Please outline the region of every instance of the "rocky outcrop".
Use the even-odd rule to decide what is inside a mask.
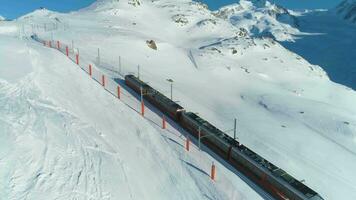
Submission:
[[[151,48],[152,49],[157,50],[157,46],[154,40],[147,40],[146,42],[147,46]]]

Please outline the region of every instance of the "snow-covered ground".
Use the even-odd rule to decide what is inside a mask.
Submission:
[[[195,146],[188,154],[184,149],[184,138],[169,125],[168,131],[162,131],[123,103],[134,103],[127,93],[123,93],[126,102],[122,102],[107,92],[69,59],[58,52],[31,41],[0,34],[0,50],[2,57],[0,71],[0,135],[1,139],[0,152],[0,199],[125,199],[261,199],[254,191],[235,174],[216,161],[218,172],[218,179],[214,182],[209,178],[210,163],[215,160],[203,152],[199,152]]]
[[[356,175],[354,171],[356,164],[356,94],[353,90],[332,82],[320,67],[311,64],[298,55],[289,51],[273,40],[252,38],[243,34],[240,28],[221,18],[217,17],[203,5],[186,0],[139,1],[140,5],[131,0],[116,1],[102,0],[85,9],[68,14],[55,13],[47,10],[39,10],[7,25],[18,27],[12,35],[30,35],[33,31],[43,38],[59,40],[78,48],[81,56],[95,62],[98,48],[100,48],[100,62],[111,64],[111,70],[127,73],[136,73],[139,64],[141,78],[168,95],[170,86],[166,79],[170,78],[174,80],[173,98],[189,110],[197,112],[223,130],[230,130],[233,126],[233,119],[238,117],[238,136],[240,141],[315,190],[326,199],[356,199]],[[19,146],[19,150],[7,157],[1,156],[0,165],[10,167],[5,173],[1,173],[1,180],[13,181],[18,188],[6,187],[0,191],[9,191],[9,195],[20,194],[38,195],[44,191],[58,195],[68,192],[79,197],[85,190],[94,199],[108,195],[133,194],[133,199],[229,199],[236,190],[235,199],[258,199],[257,195],[235,176],[227,175],[220,185],[211,184],[207,177],[195,172],[180,161],[185,155],[183,150],[176,151],[175,147],[159,145],[165,143],[158,130],[151,128],[150,124],[113,99],[61,55],[29,41],[19,41],[3,34],[2,52],[12,47],[0,69],[16,74],[7,78],[1,73],[1,93],[1,105],[7,105],[0,115],[5,137],[2,141]],[[152,39],[157,43],[158,50],[152,50],[145,42]],[[14,145],[2,145],[3,152],[9,152]],[[35,166],[20,168],[21,163],[35,163]],[[23,175],[26,168],[34,171],[28,177]],[[86,175],[84,180],[74,181],[79,174]],[[21,62],[27,63],[25,72],[16,69],[24,67]],[[16,155],[20,163],[9,165],[9,161],[14,162]],[[230,171],[221,166],[225,174]],[[136,157],[147,159],[144,163]],[[7,60],[12,60],[18,64],[14,65]],[[64,123],[66,128],[61,132]],[[154,173],[160,171],[159,176]]]

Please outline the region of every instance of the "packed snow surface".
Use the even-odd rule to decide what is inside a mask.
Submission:
[[[238,25],[234,25],[206,9],[205,5],[187,0],[176,1],[164,0],[130,0],[116,1],[102,0],[85,9],[68,14],[55,13],[47,10],[39,10],[25,16],[15,23],[27,25],[16,35],[29,36],[33,31],[43,38],[58,40],[79,49],[80,55],[98,63],[107,63],[110,67],[105,69],[117,78],[120,74],[137,73],[139,64],[140,77],[168,96],[170,86],[166,79],[173,79],[173,98],[188,110],[196,112],[230,135],[234,117],[238,119],[238,137],[241,142],[306,184],[326,199],[356,200],[356,105],[356,94],[354,90],[332,82],[321,68],[308,62],[298,55],[287,50],[274,40],[250,37]],[[0,60],[5,63],[0,69],[8,71],[14,76],[1,74],[1,106],[0,114],[2,130],[0,166],[3,170],[0,175],[1,191],[10,198],[17,194],[30,199],[41,199],[53,195],[60,199],[80,198],[103,199],[114,199],[123,194],[123,199],[259,199],[258,195],[233,175],[227,176],[225,184],[229,189],[212,184],[198,172],[194,172],[180,161],[184,155],[165,143],[157,130],[123,105],[117,103],[62,56],[30,41],[20,41],[4,34],[1,47],[2,55],[6,55],[6,46],[12,46],[14,53]],[[147,46],[146,40],[154,40],[158,49],[154,50]],[[28,63],[22,72],[22,62]],[[238,195],[230,196],[235,189]],[[101,59],[96,59],[99,49]]]

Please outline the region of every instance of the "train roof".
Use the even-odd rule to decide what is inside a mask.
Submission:
[[[203,129],[205,129],[209,131],[209,132],[213,132],[215,134],[214,136],[226,142],[231,146],[235,146],[236,148],[239,144],[238,141],[235,140],[231,137],[213,125],[207,121],[200,117],[196,114],[191,112],[188,112],[184,114],[189,117],[195,121],[197,125],[198,126],[199,126]]]
[[[161,93],[150,86],[146,83],[142,81],[133,75],[127,75],[125,77],[135,81],[139,86],[140,84],[145,91],[146,89],[145,93],[153,96],[166,105],[173,107],[180,110],[184,110],[184,108]]]

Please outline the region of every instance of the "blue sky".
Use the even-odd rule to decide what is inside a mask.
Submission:
[[[54,10],[62,12],[66,12],[76,10],[80,8],[86,7],[96,0],[0,0],[0,15],[1,15],[9,19],[13,19],[32,11],[40,7],[45,7],[51,10]],[[292,9],[302,9],[309,8],[307,9],[322,8],[331,8],[338,4],[342,0],[269,0],[283,6]],[[201,0],[208,4],[211,9],[215,10],[222,6],[237,2],[239,0]]]

